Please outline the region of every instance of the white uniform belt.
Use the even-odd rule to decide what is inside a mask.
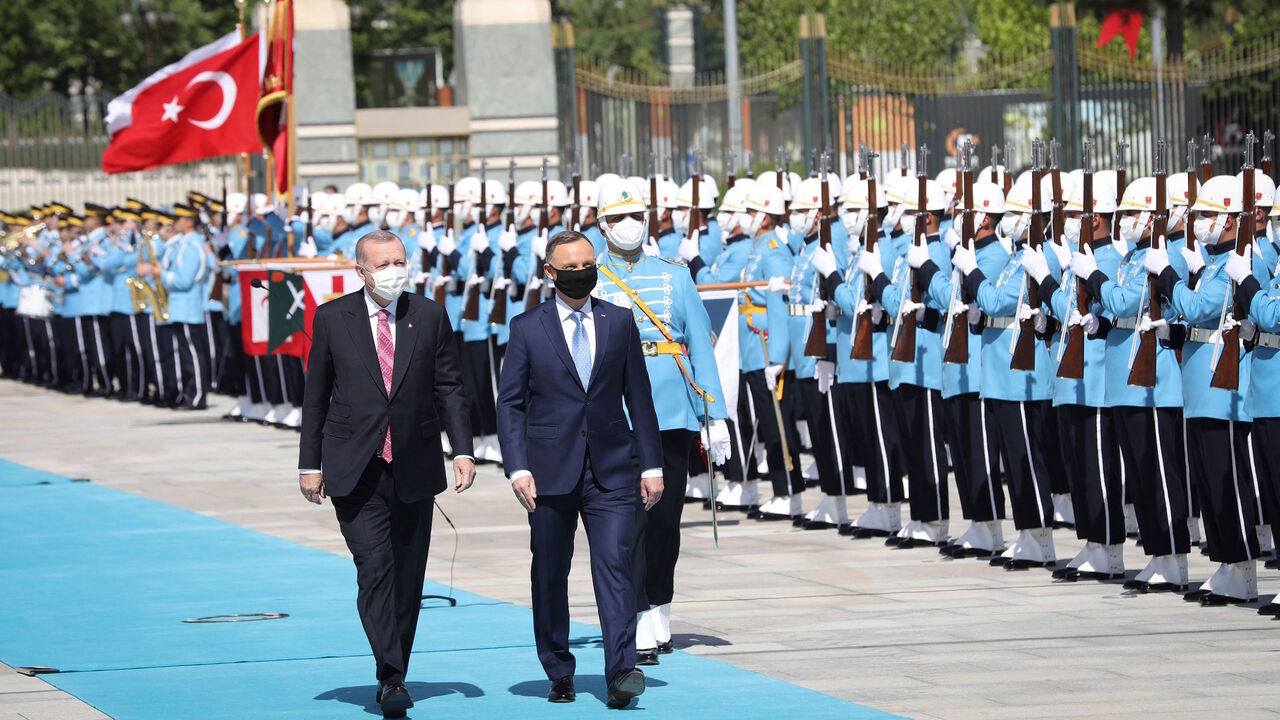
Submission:
[[[1254,341],[1256,346],[1272,349],[1280,349],[1280,334],[1274,333],[1258,332]]]
[[[1218,333],[1217,328],[1210,328],[1192,327],[1188,329],[1187,338],[1188,342],[1210,343],[1215,341],[1215,337]]]
[[[987,316],[983,327],[1003,330],[1018,325],[1019,321],[1013,317],[993,317]]]
[[[1114,322],[1113,327],[1126,330],[1137,330],[1139,322],[1136,318],[1119,318]]]
[[[789,315],[793,316],[806,317],[812,314],[815,311],[813,305],[805,304],[789,304],[788,307]]]

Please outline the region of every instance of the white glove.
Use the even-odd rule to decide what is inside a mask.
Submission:
[[[418,241],[419,248],[424,251],[430,252],[436,249],[437,243],[434,227],[429,223],[419,236]]]
[[[465,284],[466,288],[470,289],[472,287],[479,285],[483,283],[485,279],[481,276],[477,275],[470,275],[466,280]]]
[[[819,298],[813,301],[810,305],[812,312],[823,312],[828,306],[827,302]]]
[[[953,222],[948,228],[948,230],[943,239],[949,250],[952,250],[960,244],[962,237],[957,227],[956,223]]]
[[[789,290],[788,279],[779,276],[769,278],[766,290],[772,293],[785,293]]]
[[[1034,319],[1034,328],[1037,333],[1043,334],[1047,328],[1047,318],[1040,308],[1033,308],[1029,305],[1025,303],[1019,306],[1017,317],[1019,321],[1023,321],[1027,319]]]
[[[315,258],[318,254],[318,249],[313,238],[306,238],[300,245],[296,256],[303,258]]]
[[[813,266],[819,277],[823,278],[837,272],[837,266],[834,257],[828,249],[818,246],[813,252],[811,256],[811,261]]]
[[[974,271],[977,267],[975,251],[968,247],[961,245],[956,248],[952,258],[953,265],[964,275],[968,275]]]
[[[1248,256],[1241,255],[1235,252],[1230,252],[1225,267],[1225,271],[1230,278],[1238,284],[1242,282],[1252,273],[1251,260]],[[1196,252],[1196,258],[1201,257]],[[1201,264],[1203,267],[1203,262],[1201,259]],[[1190,261],[1188,265],[1190,270]]]
[[[914,269],[918,269],[931,258],[927,247],[923,245],[919,245],[912,243],[909,247],[907,253],[907,260],[910,267]]]
[[[425,285],[430,279],[430,275],[425,272],[417,272],[412,277],[410,281],[411,286]]]
[[[884,272],[878,248],[874,250],[864,250],[859,257],[858,262],[858,267],[868,278],[873,280]]]
[[[700,255],[700,249],[697,230],[692,236],[682,240],[679,247],[679,254],[682,259],[687,262],[691,262]]]
[[[656,242],[646,242],[642,247],[643,252],[646,256],[657,257],[660,255],[660,249]]]
[[[1060,268],[1065,271],[1069,264],[1071,257],[1071,252],[1069,247],[1064,240],[1064,243],[1050,242],[1045,244],[1050,247],[1055,254]]]
[[[975,303],[966,304],[966,319],[968,324],[971,325],[977,324],[981,318],[981,310]]]
[[[777,382],[779,378],[785,370],[785,365],[781,364],[774,364],[766,367],[764,372],[767,388],[771,391],[776,391]]]
[[[1203,257],[1199,252],[1184,247],[1179,249],[1188,268],[1188,272],[1191,274],[1199,273],[1205,266],[1205,261]],[[1152,251],[1148,251],[1147,257],[1150,257]],[[1167,264],[1167,251],[1161,251],[1166,253],[1166,266]]]
[[[1098,268],[1091,247],[1085,246],[1083,250],[1075,253],[1072,257],[1070,266],[1075,277],[1082,279],[1088,279]]]
[[[1042,283],[1049,276],[1049,270],[1046,257],[1044,253],[1043,247],[1034,249],[1028,248],[1021,256],[1020,261],[1026,273],[1030,276],[1038,283]]]
[[[492,285],[492,287],[496,294],[500,293],[508,288],[512,285],[512,281],[508,278],[503,277],[495,279]]]
[[[448,285],[452,288],[452,284],[455,278],[445,275],[439,275],[434,278],[432,285],[433,285],[433,289]]]
[[[1069,326],[1081,326],[1085,330],[1086,334],[1091,336],[1096,334],[1099,327],[1099,322],[1097,317],[1091,313],[1086,314],[1082,316],[1077,310],[1072,310],[1069,320]]]
[[[531,242],[531,250],[533,255],[537,258],[545,258],[546,248],[548,238],[545,232],[535,235]]]
[[[900,308],[901,316],[905,316],[911,313],[922,311],[925,309],[925,305],[919,302],[915,302],[909,299],[905,299]]]
[[[483,225],[480,225],[477,231],[472,235],[471,242],[471,250],[478,254],[482,253],[490,248],[490,243],[486,229]]]
[[[1144,315],[1138,326],[1139,333],[1148,333],[1154,331],[1157,338],[1161,340],[1168,340],[1170,336],[1170,328],[1166,319],[1153,320],[1149,315]]]
[[[543,287],[543,281],[539,278],[535,276],[530,279],[526,287],[529,292],[537,292]]]
[[[1169,267],[1168,253],[1163,247],[1161,248],[1152,248],[1148,250],[1143,259],[1143,264],[1148,273],[1158,275]]]
[[[1257,325],[1251,320],[1247,318],[1238,323],[1240,331],[1239,335],[1242,340],[1248,341],[1253,339],[1256,335],[1258,331]]]
[[[726,421],[718,419],[710,421],[709,428],[704,428],[702,432],[703,444],[713,465],[722,465],[729,459],[731,448],[730,435]]]
[[[856,310],[856,315],[860,316],[864,313],[870,310],[871,314],[871,321],[873,325],[878,324],[882,321],[884,314],[884,307],[879,303],[868,303],[864,298],[859,300]]]
[[[820,360],[816,362],[815,371],[815,377],[818,383],[819,392],[823,394],[827,394],[835,382],[835,363],[825,360]]]
[[[518,242],[518,238],[517,234],[513,228],[508,227],[499,235],[498,245],[500,250],[504,253],[517,247]]]
[[[456,240],[452,232],[447,231],[444,235],[438,242],[438,249],[441,254],[445,256],[451,255],[457,250]]]

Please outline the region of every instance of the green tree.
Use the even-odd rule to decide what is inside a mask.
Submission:
[[[373,104],[374,84],[378,81],[373,62],[375,50],[404,49],[430,47],[439,48],[442,58],[442,71],[447,83],[453,60],[453,0],[348,0],[351,14],[351,41],[358,106],[367,107]]]

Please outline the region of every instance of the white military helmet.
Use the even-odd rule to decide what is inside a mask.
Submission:
[[[542,200],[541,185],[538,181],[523,181],[516,186],[514,198],[515,205],[523,205],[527,206],[540,205]]]
[[[791,201],[791,211],[806,211],[821,208],[821,180],[817,178],[806,178],[799,183]]]
[[[914,177],[906,177],[895,175],[891,174],[880,183],[885,187],[886,203],[891,204],[900,204],[905,203],[908,197],[914,197],[918,180]]]
[[[622,177],[614,173],[603,173],[594,180],[594,182],[599,188],[603,188],[606,185],[621,178]],[[582,182],[588,182],[587,180]]]
[[[579,184],[577,196],[572,198],[577,204],[583,207],[595,208],[598,202],[602,185],[596,181],[588,180],[581,180]],[[616,174],[610,182],[620,179]]]
[[[1274,181],[1259,168],[1254,168],[1255,182],[1255,204],[1267,208],[1273,207],[1275,198],[1276,188]],[[1242,171],[1235,176],[1241,183],[1243,193],[1243,181],[1244,175]]]
[[[548,205],[552,207],[568,207],[571,203],[568,191],[564,183],[556,180],[548,180]]]
[[[679,193],[679,189],[673,182],[664,178],[657,181],[657,193],[656,204],[658,208],[667,209],[675,209],[679,207],[678,199]]]
[[[1116,193],[1114,185],[1104,177],[1100,178],[1096,173],[1093,178],[1092,197],[1093,206],[1092,212],[1096,214],[1113,214],[1117,208]],[[1074,189],[1065,205],[1067,211],[1084,212],[1084,188],[1083,184]]]
[[[501,182],[497,180],[486,180],[484,184],[485,192],[485,203],[491,206],[496,205],[505,205],[508,201],[506,186]]]
[[[388,205],[399,190],[398,185],[393,182],[386,181],[378,183],[371,188],[371,195],[373,200],[373,204],[382,205]]]
[[[1167,176],[1166,183],[1166,189],[1168,194],[1170,207],[1184,207],[1188,205],[1189,199],[1189,182],[1194,182],[1197,189],[1200,184],[1198,178],[1190,180],[1187,173],[1174,173]]]
[[[853,177],[845,184],[843,193],[840,200],[846,211],[868,209],[868,197],[869,180]],[[878,209],[887,207],[886,190],[883,183],[876,181],[876,200]]]
[[[1101,183],[1107,184],[1111,187],[1116,189],[1117,200],[1123,188],[1119,188],[1118,173],[1114,170],[1108,169],[1094,172],[1093,175],[1095,186]]]
[[[237,192],[231,192],[226,197],[226,204],[225,206],[229,221],[231,217],[244,214],[248,206],[248,198],[245,193]]]
[[[720,202],[716,220],[720,226],[724,240],[741,232],[746,232],[746,225],[747,219],[745,202],[747,197],[755,185],[755,181],[745,178],[739,180],[732,186],[728,188]]]
[[[941,170],[935,178],[935,181],[941,186],[949,204],[953,201],[957,193],[958,173],[956,169],[948,167]]]
[[[385,217],[388,227],[395,229],[403,226],[408,218],[414,215],[419,206],[419,193],[411,188],[403,188],[396,191],[387,204]]]
[[[797,188],[803,178],[797,172],[786,172],[786,178],[791,189]]]
[[[642,197],[646,205],[649,201],[649,180],[643,177],[637,176],[628,176],[626,179],[639,189],[642,194]]]
[[[709,190],[705,187],[700,189],[700,194],[707,194],[712,198],[713,208],[720,195],[719,187],[717,182],[714,177],[708,174],[702,174],[701,177],[705,184],[709,186]]]
[[[782,191],[773,183],[758,181],[747,196],[744,206],[748,212],[755,211],[780,217],[784,214],[786,201]]]
[[[367,183],[357,182],[348,187],[343,196],[345,206],[341,214],[347,224],[354,225],[359,215],[360,208],[372,204],[372,189]]]
[[[1242,186],[1240,180],[1233,176],[1219,175],[1211,178],[1202,185],[1197,194],[1197,199],[1191,210],[1198,213],[1238,213],[1242,206]]]
[[[716,207],[716,192],[714,183],[709,176],[702,175],[699,190],[698,207],[705,210]],[[691,177],[680,187],[677,196],[677,204],[681,207],[692,207],[693,181]]]
[[[274,208],[272,204],[265,193],[254,193],[251,197],[253,215],[264,216],[272,212]]]
[[[900,182],[894,185],[893,189],[886,194],[892,203],[895,194],[900,198],[899,202],[903,206],[905,211],[916,211],[919,207],[919,181],[915,178],[907,178],[908,182]],[[926,179],[925,184],[925,210],[931,212],[942,212],[948,207],[942,187],[936,181]]]
[[[990,182],[998,185],[1003,189],[1004,176],[1008,171],[1004,165],[993,167],[989,165],[980,170],[974,182]]]
[[[1033,212],[1032,203],[1032,177],[1030,173],[1023,173],[1013,184],[1004,202],[1004,209],[1006,213],[1029,214]],[[977,197],[976,187],[974,196]]]
[[[973,186],[973,211],[990,215],[1002,215],[1005,210],[1005,196],[1002,186],[990,181],[974,181]]]
[[[1065,173],[1059,173],[1065,178],[1070,178],[1071,186],[1073,189],[1079,186],[1083,181],[1083,169],[1077,168]],[[1064,187],[1063,193],[1066,198],[1069,194],[1065,189],[1066,180],[1063,181]]]
[[[1125,190],[1118,206],[1120,212],[1132,211],[1151,212],[1157,208],[1156,187],[1156,181],[1154,177],[1142,177],[1131,182]]]
[[[455,183],[454,188],[454,201],[456,205],[473,204],[478,204],[480,201],[480,181],[478,177],[470,176],[462,178]]]
[[[777,188],[778,178],[778,173],[775,171],[767,171],[760,174],[756,179],[757,185],[770,185]],[[783,180],[781,189],[785,202],[790,202],[793,198],[793,194],[792,190],[794,186],[787,175],[784,173]]]
[[[449,203],[448,188],[442,185],[434,184],[430,186],[429,194],[430,200],[430,206],[434,209],[445,210],[449,209]]]
[[[309,201],[312,213],[318,217],[323,211],[329,194],[323,191],[316,191],[300,199],[296,207],[300,220],[304,222],[308,220],[307,213],[308,201]]]
[[[640,190],[633,181],[627,178],[618,177],[600,188],[597,204],[597,216],[602,219],[610,217],[635,213],[647,213],[648,208],[641,196]]]

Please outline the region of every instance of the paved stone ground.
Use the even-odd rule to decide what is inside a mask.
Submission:
[[[931,550],[896,551],[873,541],[850,541],[830,532],[807,532],[732,516],[721,518],[721,549],[713,548],[709,512],[687,505],[673,619],[676,643],[691,651],[879,709],[919,718],[1280,716],[1280,686],[1276,685],[1280,623],[1255,615],[1255,607],[1203,609],[1172,595],[1134,596],[1115,584],[1054,582],[1046,571],[1011,573],[974,561],[946,561]],[[227,401],[204,413],[178,413],[60,395],[0,381],[0,456],[49,471],[91,480],[322,549],[347,554],[330,507],[307,505],[296,488],[296,433],[219,421]],[[455,581],[461,589],[528,605],[528,540],[525,516],[496,467],[483,466],[476,487],[462,496],[442,495],[439,503],[458,527]],[[20,677],[0,665],[0,718],[70,719],[103,717],[93,709],[35,679]],[[570,584],[574,619],[596,623],[583,534]],[[428,575],[448,583],[455,536],[438,517]],[[1060,559],[1069,559],[1082,545],[1069,530],[1055,533]],[[1280,574],[1263,570],[1260,580],[1263,603],[1280,591]],[[1197,553],[1191,559],[1193,580],[1207,579],[1211,564]],[[1133,544],[1125,549],[1130,576],[1146,562]],[[861,511],[863,499],[852,498],[850,513]],[[817,501],[817,491],[809,491],[805,509]]]

